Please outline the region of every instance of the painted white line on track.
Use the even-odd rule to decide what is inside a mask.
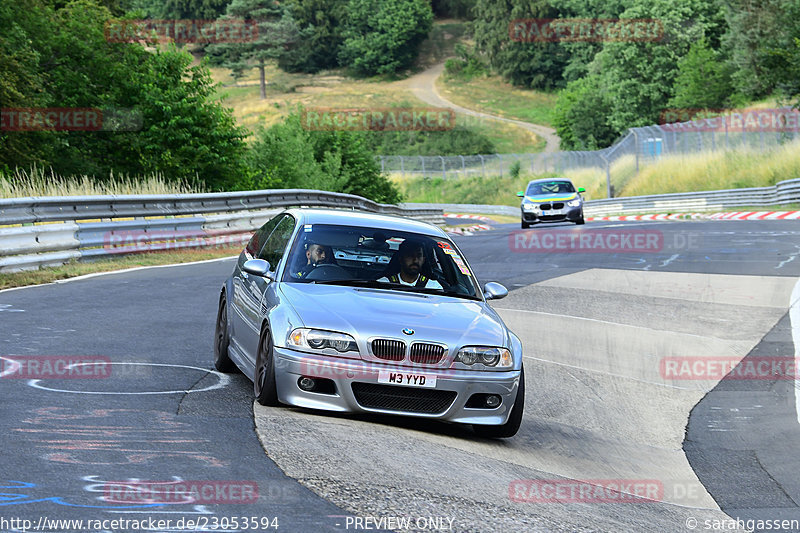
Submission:
[[[51,285],[59,284],[101,276],[129,272],[146,269],[164,268],[193,265],[235,259],[239,255],[184,263],[178,263],[163,265],[155,265],[134,267],[120,270],[115,270],[103,272],[92,273],[64,279],[56,280],[52,282],[34,285],[30,285],[19,287],[14,287],[0,290],[0,293]]]
[[[800,253],[800,246],[796,246],[797,250],[795,253],[791,254],[788,258],[783,260],[779,265],[775,267],[775,269],[779,269],[781,268],[786,264],[795,260]]]
[[[44,386],[40,384],[41,379],[35,379],[29,380],[27,384],[31,387],[46,391],[76,394],[97,395],[150,395],[173,394],[184,394],[210,391],[223,388],[230,383],[230,377],[225,374],[215,371],[203,368],[186,365],[151,363],[142,363],[112,362],[106,364],[115,365],[150,366],[165,367],[182,368],[200,371],[207,374],[212,374],[217,377],[218,383],[200,389],[155,391],[92,391],[61,389],[57,389]],[[76,366],[80,366],[93,363],[79,363],[66,367]]]
[[[790,310],[789,310],[793,344],[795,352],[795,370],[800,362],[800,278],[798,281],[795,285],[790,298]],[[800,422],[800,381],[794,379],[795,393],[795,400],[796,416],[799,424]]]

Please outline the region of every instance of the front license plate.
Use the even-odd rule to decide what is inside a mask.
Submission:
[[[550,213],[552,215],[559,215],[563,214],[564,211],[562,210],[551,210]]]
[[[421,374],[388,371],[380,370],[378,380],[379,383],[417,387],[430,388],[435,388],[436,384],[436,376]]]

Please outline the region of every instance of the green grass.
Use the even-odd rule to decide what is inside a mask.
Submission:
[[[467,81],[458,77],[451,76],[445,73],[436,82],[437,89],[442,96],[455,103],[464,107],[508,118],[516,119],[536,124],[551,126],[552,113],[558,94],[517,88],[502,80],[499,76],[477,77]]]

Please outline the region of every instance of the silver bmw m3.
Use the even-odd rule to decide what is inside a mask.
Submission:
[[[366,412],[421,417],[472,425],[479,437],[500,438],[516,435],[523,415],[524,385],[521,343],[485,301],[504,297],[508,292],[501,284],[489,282],[481,289],[461,251],[438,226],[397,217],[339,210],[291,209],[273,218],[254,233],[221,291],[215,334],[215,367],[224,372],[240,370],[253,380],[256,399],[263,405],[289,405],[340,412]]]

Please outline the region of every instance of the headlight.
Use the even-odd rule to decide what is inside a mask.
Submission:
[[[529,203],[525,203],[523,204],[522,205],[522,209],[526,211],[533,211],[537,210],[537,206],[535,204]]]
[[[569,201],[568,200],[567,205],[570,207],[577,207],[581,205],[581,201],[580,199],[577,199]]]
[[[460,349],[456,356],[455,360],[469,366],[479,363],[487,367],[500,368],[509,368],[513,367],[513,360],[509,351],[504,348],[484,346],[469,346]]]
[[[358,355],[358,347],[353,337],[344,333],[304,328],[297,328],[292,331],[288,338],[288,345],[296,347],[310,349],[317,351],[333,350],[338,353],[354,352]]]

